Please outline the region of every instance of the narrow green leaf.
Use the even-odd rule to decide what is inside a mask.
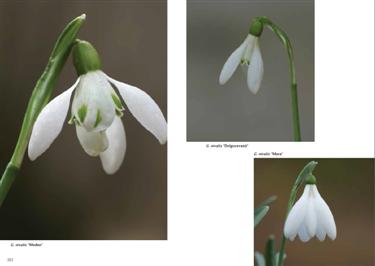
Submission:
[[[260,204],[259,204],[257,208],[255,208],[255,212],[256,212],[264,206],[268,206],[269,205],[277,199],[277,196],[272,196],[268,198]]]
[[[274,241],[274,237],[275,236],[271,235],[268,240],[266,244],[265,253],[266,266],[275,266],[275,258]]]
[[[256,227],[265,216],[267,213],[269,209],[269,204],[276,200],[277,197],[275,196],[271,196],[259,205],[254,211],[254,227]]]
[[[277,198],[278,197],[274,195],[272,196],[271,196],[265,200],[265,201],[260,204],[260,206],[264,205],[268,205],[275,201]]]
[[[265,216],[267,213],[269,209],[269,206],[264,206],[259,209],[259,210],[254,213],[254,227],[256,227]]]
[[[276,265],[279,265],[279,258],[280,254],[278,251],[275,256],[275,259]],[[283,263],[286,258],[287,256],[284,252],[283,259]]]
[[[261,253],[257,251],[255,251],[255,258],[257,265],[258,266],[266,266],[265,259],[262,253]]]

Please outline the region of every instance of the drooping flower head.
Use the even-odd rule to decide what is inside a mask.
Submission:
[[[126,147],[126,137],[121,118],[125,109],[122,103],[121,97],[135,118],[163,144],[167,142],[167,123],[160,109],[153,99],[143,91],[131,85],[125,84],[110,77],[101,71],[101,63],[98,53],[92,45],[85,41],[77,40],[73,50],[73,59],[76,70],[79,77],[73,86],[49,102],[40,113],[34,125],[29,144],[28,154],[30,159],[34,160],[47,150],[60,132],[67,115],[72,93],[71,118],[68,123],[75,124],[77,136],[81,145],[87,154],[91,156],[100,156],[103,167],[106,173],[111,174],[115,173],[121,165],[125,155]],[[120,98],[115,90],[115,87],[121,96]]]
[[[333,215],[329,207],[320,195],[316,186],[316,181],[315,177],[311,175],[307,180],[302,197],[294,204],[287,217],[284,228],[284,233],[285,237],[293,241],[298,234],[301,241],[306,242],[315,236],[321,241],[325,240],[326,235],[333,240],[336,238],[336,227]]]
[[[263,66],[263,62],[259,45],[259,37],[263,30],[263,25],[258,19],[254,19],[250,27],[249,33],[246,37],[244,41],[229,57],[225,63],[221,71],[219,79],[219,83],[222,85],[226,83],[232,76],[239,65],[246,69],[247,76],[247,85],[250,91],[255,94],[257,93],[260,87],[263,76],[264,69]]]

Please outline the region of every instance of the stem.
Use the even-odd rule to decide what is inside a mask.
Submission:
[[[294,58],[292,46],[290,41],[286,33],[269,19],[266,17],[259,17],[258,20],[268,27],[271,31],[275,33],[280,40],[284,46],[287,52],[288,56],[291,84],[291,102],[292,116],[294,136],[294,141],[301,141],[300,123],[299,118],[298,102],[297,87]]]
[[[24,156],[26,150],[33,126],[40,112],[48,102],[61,71],[69,55],[78,32],[85,19],[85,15],[83,14],[69,23],[62,32],[57,40],[46,67],[43,73],[37,82],[35,86],[29,101],[24,118],[22,126],[17,143],[10,161],[7,166],[0,181],[0,208],[7,194],[17,175],[20,170]]]
[[[317,164],[317,162],[313,161],[311,161],[304,167],[297,177],[295,181],[291,190],[289,199],[288,201],[286,214],[285,219],[286,220],[291,209],[295,201],[296,197],[299,187],[303,184],[307,177],[309,177],[312,173]],[[285,236],[283,232],[282,233],[282,237],[279,251],[278,264],[277,266],[281,266],[283,265],[283,261],[285,250],[286,237]]]

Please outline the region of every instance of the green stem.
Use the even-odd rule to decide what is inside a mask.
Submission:
[[[295,201],[297,193],[299,188],[304,182],[312,173],[317,164],[317,162],[313,161],[311,161],[304,167],[297,177],[295,181],[291,190],[289,199],[288,201],[286,214],[285,219],[286,220],[291,209]],[[283,265],[283,261],[285,250],[286,237],[285,236],[283,232],[279,251],[278,264],[277,266],[281,266]]]
[[[276,35],[280,40],[284,46],[287,52],[288,56],[290,74],[291,82],[291,102],[292,116],[294,136],[294,141],[301,141],[300,123],[298,105],[297,84],[296,79],[295,66],[292,46],[290,41],[286,33],[269,19],[266,17],[259,17],[258,20],[264,25],[268,26],[269,29],[276,34]]]
[[[71,50],[77,34],[85,19],[85,15],[83,14],[72,21],[67,25],[60,35],[55,45],[45,69],[35,86],[28,104],[17,143],[10,161],[7,166],[0,181],[0,206],[1,206],[6,197],[6,196],[20,169],[31,133],[32,129],[37,117],[42,109],[48,102],[58,78]]]

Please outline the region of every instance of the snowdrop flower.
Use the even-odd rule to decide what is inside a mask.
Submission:
[[[315,182],[311,182],[306,184],[304,191],[301,197],[292,208],[288,215],[284,228],[284,233],[285,237],[293,241],[298,233],[298,235],[301,241],[305,242],[309,241],[312,237],[316,236],[320,241],[324,240],[326,235],[333,240],[336,238],[336,227],[334,219],[329,207],[320,195],[317,189]]]
[[[260,87],[263,76],[263,62],[259,45],[259,37],[261,34],[263,29],[263,25],[259,20],[254,20],[251,25],[249,33],[244,41],[229,57],[225,63],[220,74],[219,81],[221,85],[225,84],[231,77],[234,73],[238,66],[240,65],[246,70],[247,74],[247,85],[249,89],[253,94],[257,93]]]
[[[113,79],[100,70],[101,66],[99,57],[94,47],[86,41],[77,40],[73,48],[73,58],[75,67],[79,76],[74,85],[64,92],[56,97],[45,106],[39,115],[33,127],[28,149],[29,159],[34,160],[46,151],[61,131],[68,112],[71,97],[72,98],[70,123],[74,123],[76,127],[76,132],[79,142],[86,153],[91,156],[99,156],[106,174],[113,174],[119,169],[125,156],[126,146],[126,140],[125,131],[121,119],[124,109],[121,99],[122,98],[129,110],[139,122],[159,140],[161,145],[167,142],[167,123],[159,107],[150,96],[140,89]],[[118,90],[120,98],[114,88]]]

